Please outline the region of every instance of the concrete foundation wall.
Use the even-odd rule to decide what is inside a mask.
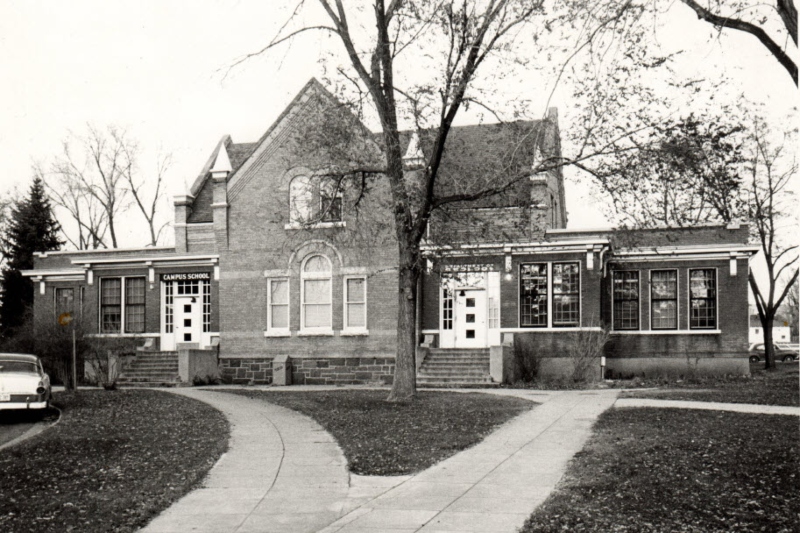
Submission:
[[[292,371],[292,383],[298,385],[375,384],[392,384],[395,366],[394,358],[349,357],[345,358],[307,358],[299,359],[292,357],[289,363]],[[273,383],[272,358],[243,358],[241,359],[221,359],[220,366],[223,381],[227,383],[240,384],[269,384]]]
[[[607,358],[607,378],[620,378],[643,377],[649,378],[660,377],[691,377],[721,375],[750,375],[748,357],[701,357],[690,356],[686,357],[653,357],[631,358]]]

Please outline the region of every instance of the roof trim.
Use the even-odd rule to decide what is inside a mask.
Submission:
[[[175,246],[163,246],[157,247],[151,246],[149,247],[127,248],[95,249],[89,250],[65,250],[42,252],[34,252],[34,255],[41,258],[45,258],[52,255],[82,255],[99,253],[100,254],[125,252],[144,251],[150,251],[155,250],[160,251],[175,250]]]

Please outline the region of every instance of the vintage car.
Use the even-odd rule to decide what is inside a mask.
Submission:
[[[51,386],[49,377],[44,371],[40,360],[36,355],[22,354],[6,354],[0,353],[0,410],[19,409],[48,409],[51,397]]]
[[[798,359],[798,354],[797,350],[787,348],[782,345],[773,342],[775,361],[792,362]],[[764,343],[755,343],[750,345],[749,354],[749,361],[753,364],[766,359]]]

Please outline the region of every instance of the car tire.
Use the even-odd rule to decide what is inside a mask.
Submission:
[[[783,357],[782,361],[785,362],[793,362],[795,359],[796,358],[792,355],[787,355]]]
[[[754,355],[753,355],[749,357],[749,362],[752,363],[756,363],[760,361],[759,357]]]

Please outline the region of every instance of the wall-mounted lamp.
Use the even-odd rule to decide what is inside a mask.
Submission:
[[[461,290],[459,294],[459,297],[465,297],[466,295],[466,294],[465,290]]]

